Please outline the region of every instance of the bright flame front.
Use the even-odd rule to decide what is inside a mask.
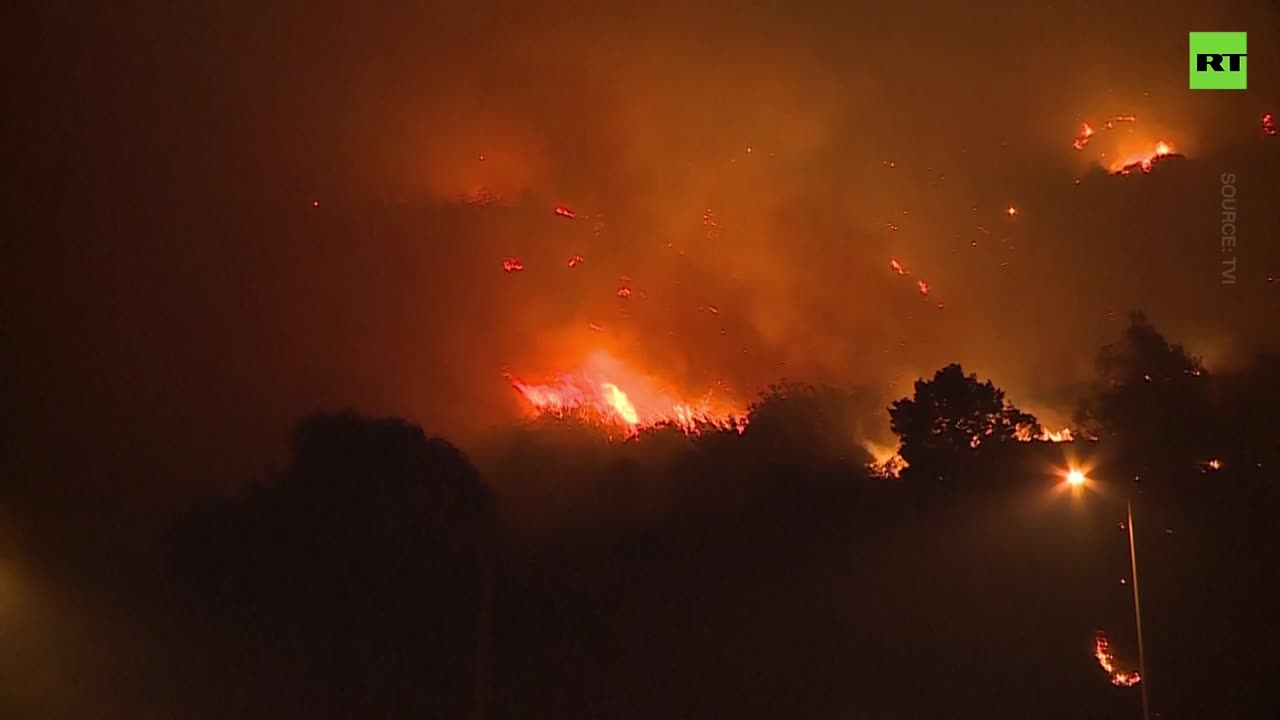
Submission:
[[[674,426],[690,434],[698,434],[703,428],[736,429],[742,433],[746,424],[746,411],[732,403],[715,399],[710,392],[696,400],[681,399],[662,389],[654,379],[629,369],[605,352],[591,354],[580,370],[562,374],[548,383],[529,383],[513,377],[508,378],[536,415],[573,416],[601,426],[618,428],[630,436],[655,427]]]

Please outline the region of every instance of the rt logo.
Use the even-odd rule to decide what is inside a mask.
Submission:
[[[1189,36],[1190,58],[1190,90],[1246,90],[1247,69],[1246,32],[1191,32]]]

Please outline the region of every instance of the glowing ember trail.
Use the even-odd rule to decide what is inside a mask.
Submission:
[[[1100,630],[1096,634],[1094,654],[1103,670],[1108,674],[1113,685],[1124,687],[1130,687],[1139,683],[1141,679],[1138,672],[1127,672],[1116,670],[1114,657],[1110,649],[1109,641],[1104,631]]]
[[[515,258],[509,257],[504,259],[503,264],[503,268],[507,273],[521,271],[524,269],[524,265],[518,260]]]
[[[565,207],[561,206],[557,206],[554,210],[556,215],[570,219],[574,219],[576,215],[573,211]]]
[[[696,401],[682,400],[661,389],[653,379],[629,369],[605,352],[597,352],[590,355],[581,370],[561,375],[546,384],[533,384],[508,376],[510,382],[537,416],[575,417],[604,428],[620,429],[628,436],[634,436],[645,430],[665,426],[677,427],[688,434],[698,434],[705,429],[736,429],[740,434],[746,428],[746,412],[732,403],[712,400],[711,393]]]
[[[896,258],[890,258],[890,267],[900,276],[906,276],[910,274],[910,271],[905,268]]]

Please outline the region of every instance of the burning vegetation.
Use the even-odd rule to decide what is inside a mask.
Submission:
[[[1124,671],[1117,669],[1115,658],[1110,648],[1109,640],[1104,630],[1098,630],[1095,639],[1094,655],[1100,666],[1107,674],[1112,684],[1121,687],[1131,687],[1138,684],[1141,680],[1140,674],[1135,671]]]
[[[532,383],[508,376],[509,381],[535,416],[574,417],[607,430],[621,431],[624,436],[634,436],[645,430],[669,426],[678,428],[689,434],[697,434],[706,429],[735,429],[741,432],[746,425],[746,410],[733,403],[715,398],[710,391],[697,398],[689,398],[665,389],[654,379],[630,369],[607,353],[597,352],[590,355],[580,370],[562,374],[545,383]]]

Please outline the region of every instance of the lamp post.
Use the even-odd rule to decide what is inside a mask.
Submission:
[[[1132,586],[1139,655],[1140,690],[1142,702],[1143,720],[1149,720],[1149,711],[1147,687],[1147,672],[1145,666],[1145,657],[1140,607],[1138,580],[1132,508],[1132,500],[1128,499],[1126,504],[1127,510],[1127,526],[1131,564]]]
[[[1147,686],[1147,673],[1145,665],[1145,652],[1142,628],[1134,530],[1133,525],[1132,497],[1126,500],[1126,527],[1128,535],[1131,569],[1131,579],[1139,655],[1139,681],[1142,705],[1143,720],[1150,720]],[[1084,470],[1071,467],[1065,474],[1066,484],[1075,492],[1083,488],[1088,480]]]

